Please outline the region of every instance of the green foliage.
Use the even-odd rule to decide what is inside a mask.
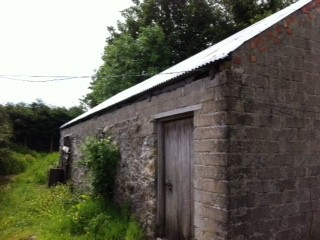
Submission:
[[[141,228],[137,222],[129,219],[131,218],[123,212],[111,202],[106,202],[105,199],[98,197],[93,198],[87,195],[80,195],[78,203],[72,206],[71,210],[70,219],[71,234],[78,236],[85,235],[90,239],[102,239],[100,240],[108,239],[112,240],[125,239],[144,239],[144,235]]]
[[[83,150],[84,158],[81,164],[86,166],[91,170],[92,178],[92,185],[96,194],[111,199],[113,195],[113,191],[115,182],[116,171],[117,165],[120,159],[120,153],[118,147],[112,142],[110,138],[101,139],[89,138],[85,143],[82,150]]]
[[[46,184],[48,180],[48,174],[49,168],[55,167],[59,164],[58,163],[57,159],[59,158],[59,154],[57,153],[49,154],[41,153],[37,153],[37,154],[36,158],[40,159],[42,159],[37,161],[33,160],[31,165],[29,166],[28,167],[28,171],[23,175],[24,177],[24,181],[31,183],[38,184]]]
[[[5,108],[1,105],[0,106],[0,175],[9,174],[13,171],[10,171],[15,167],[11,165],[12,161],[12,155],[10,150],[9,149],[10,141],[12,137],[12,127],[10,123],[8,114]]]
[[[83,99],[84,103],[91,107],[96,105],[125,89],[140,82],[157,73],[193,55],[264,17],[277,11],[296,0],[265,0],[261,1],[255,0],[182,0],[148,0],[142,1],[134,0],[134,5],[122,12],[125,21],[118,23],[117,29],[109,27],[110,36],[107,41],[103,57],[104,63],[93,77],[90,87],[92,91]]]
[[[16,174],[24,172],[29,164],[33,161],[34,158],[30,155],[26,155],[19,153],[12,153],[10,150],[10,157],[6,158],[1,160],[1,166],[0,175],[5,175]]]
[[[59,127],[63,124],[77,116],[85,110],[81,107],[73,107],[69,109],[62,107],[55,107],[49,106],[39,100],[30,104],[21,103],[15,104],[7,104],[5,107],[9,120],[13,128],[13,136],[14,142],[28,148],[44,152],[48,152],[57,151],[59,148]]]
[[[92,92],[87,95],[84,100],[89,106],[94,106],[108,98],[125,89],[144,80],[151,75],[155,74],[164,69],[163,66],[168,66],[170,51],[166,43],[165,36],[162,30],[159,26],[141,27],[141,32],[136,39],[127,33],[122,34],[119,38],[115,39],[112,44],[106,46],[103,60],[109,64],[102,65],[91,83]]]
[[[0,185],[0,239],[24,239],[33,234],[40,235],[42,234],[42,227],[46,228],[53,225],[47,223],[52,220],[53,214],[56,210],[62,208],[63,199],[68,199],[70,196],[68,189],[56,188],[58,189],[49,189],[44,185],[38,185],[38,175],[46,175],[47,172],[50,165],[57,163],[59,157],[58,153],[48,155],[31,153],[34,155],[28,154],[24,154],[24,158],[28,161],[30,161],[26,172],[16,177],[7,185]],[[23,153],[13,153],[21,156],[22,158]],[[43,239],[55,239],[53,238],[47,237],[42,238]]]
[[[10,144],[10,149],[8,148],[5,150],[8,151],[8,155],[9,157],[4,158],[2,157],[6,154],[3,154],[4,150],[0,150],[2,153],[2,155],[0,155],[0,175],[5,175],[16,174],[24,172],[27,168],[29,166],[33,163],[35,159],[39,154],[31,150],[22,147],[18,145]]]
[[[103,207],[99,201],[98,200],[94,201],[93,199],[86,195],[81,195],[78,203],[72,206],[71,215],[71,233],[75,235],[81,235],[87,233],[92,229],[90,228],[95,228],[97,223],[97,217],[101,215],[98,214],[103,211]]]
[[[142,231],[138,223],[132,219],[113,204],[101,198],[87,195],[76,195],[71,193],[69,186],[65,185],[59,185],[53,188],[47,188],[47,184],[40,181],[38,176],[42,176],[47,175],[48,169],[53,165],[57,165],[59,158],[59,153],[52,154],[38,154],[26,156],[31,162],[26,172],[12,179],[10,183],[5,185],[0,185],[0,239],[4,240],[15,239],[30,239],[34,235],[37,239],[48,240],[58,239],[65,240],[105,240],[103,239],[125,240],[130,239],[143,240],[144,238]]]
[[[1,104],[0,106],[0,148],[4,148],[8,146],[10,142],[10,140],[12,136],[12,127],[10,122],[8,113],[5,108]]]
[[[11,124],[8,112],[4,106],[0,105],[0,175],[16,174],[24,171],[31,160],[29,156],[21,154],[13,154],[12,150],[10,149],[11,145],[11,140],[13,135],[12,124]]]
[[[139,224],[135,221],[130,221],[127,230],[125,240],[132,240],[141,239],[145,239],[144,234]]]
[[[270,15],[297,1],[295,0],[266,0],[262,1],[244,0],[240,0],[236,1],[232,0],[221,0],[222,9],[225,13],[229,15],[232,22],[234,26],[235,31],[238,31],[252,24],[257,21],[262,19],[269,15]]]

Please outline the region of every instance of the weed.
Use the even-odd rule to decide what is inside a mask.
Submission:
[[[34,155],[23,153],[25,161],[29,161],[27,171],[17,176],[8,184],[0,186],[0,240],[19,239],[29,239],[35,235],[37,239],[50,240],[60,239],[63,240],[98,240],[102,239],[119,240],[144,240],[142,231],[137,222],[130,220],[130,216],[124,211],[122,211],[111,202],[107,202],[104,198],[88,195],[77,195],[71,193],[69,186],[65,185],[59,185],[53,188],[47,188],[46,180],[48,176],[48,169],[52,166],[57,165],[59,157],[58,153],[48,154],[38,154]]]
[[[144,233],[143,232],[140,226],[136,221],[132,220],[131,220],[127,229],[125,240],[134,240],[138,239],[142,240],[145,239]]]

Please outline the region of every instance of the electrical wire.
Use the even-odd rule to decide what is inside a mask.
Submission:
[[[8,80],[25,82],[38,83],[51,82],[69,80],[73,79],[86,78],[91,78],[91,76],[36,76],[18,75],[0,75],[0,78]],[[30,80],[33,78],[52,78],[54,79],[38,80]],[[22,78],[16,78],[18,77],[24,77]],[[25,79],[27,78],[32,78],[30,79]]]
[[[91,77],[89,76],[78,76],[62,75],[15,75],[3,74],[1,75],[0,73],[0,76],[4,76],[7,77],[5,76],[16,77],[24,77],[39,78],[45,78],[43,77],[52,78],[58,78],[73,77]]]
[[[44,76],[38,75],[8,75],[0,74],[0,78],[8,80],[25,82],[36,83],[42,83],[49,82],[62,81],[74,79],[88,78],[92,78],[92,76],[85,76],[87,75],[79,76],[56,76],[42,75]],[[150,74],[146,73],[138,74],[131,74],[111,75],[106,75],[101,78],[103,78],[107,79],[108,78],[113,78],[134,77],[150,77],[156,75],[165,75],[185,73],[204,70],[203,69],[205,68],[199,68],[195,70],[190,70],[171,72],[163,72],[156,74]],[[53,79],[39,80],[35,80],[25,79],[27,78],[51,78]]]

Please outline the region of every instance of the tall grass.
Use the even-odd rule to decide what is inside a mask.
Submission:
[[[31,150],[19,148],[18,146],[12,146],[11,149],[7,148],[0,148],[0,175],[5,175],[16,174],[24,172],[34,159],[34,158],[37,154],[37,153]],[[17,151],[13,151],[12,148],[16,149],[20,149]]]
[[[47,174],[50,166],[56,166],[58,162],[59,157],[57,153],[49,154],[37,154],[31,157],[20,153],[22,157],[31,158],[30,162],[25,173],[19,175],[13,178],[10,183],[4,185],[0,185],[0,240],[27,239],[34,236],[38,239],[45,240],[53,240],[57,239],[66,240],[75,239],[80,240],[84,239],[89,240],[93,239],[128,240],[140,240],[145,238],[138,223],[132,219],[126,211],[122,211],[113,204],[107,202],[101,198],[88,195],[82,195],[72,194],[68,186],[62,185],[52,188],[47,188]]]

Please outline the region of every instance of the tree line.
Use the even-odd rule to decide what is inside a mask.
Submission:
[[[15,104],[9,103],[5,105],[0,105],[0,149],[5,152],[7,152],[10,144],[16,144],[36,151],[47,152],[57,151],[59,148],[59,137],[60,139],[59,127],[63,124],[83,113],[84,109],[81,107],[73,107],[69,108],[61,107],[55,107],[47,105],[39,100],[30,104],[22,103]]]
[[[104,62],[94,75],[90,86],[91,92],[84,97],[83,101],[87,106],[92,107],[121,91],[144,80],[157,73],[195,54],[219,41],[296,1],[293,0],[180,0],[133,0],[133,6],[122,11],[123,21],[118,21],[117,28],[108,27],[109,35],[102,58]]]

